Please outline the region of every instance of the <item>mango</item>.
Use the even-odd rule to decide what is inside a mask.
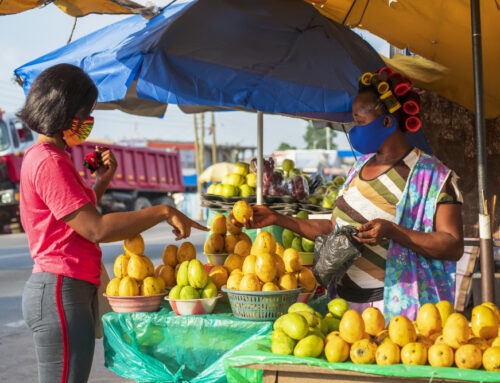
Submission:
[[[240,234],[242,231],[242,227],[236,226],[232,221],[233,217],[232,214],[229,214],[226,218],[226,226],[227,230],[230,234],[235,235]]]
[[[275,278],[277,273],[274,255],[269,254],[265,253],[261,253],[257,258],[255,266],[255,273],[260,280],[265,283],[268,282],[272,282]]]
[[[345,312],[347,312],[350,308],[349,303],[345,300],[341,298],[335,298],[328,303],[328,309],[332,316],[336,318],[341,319]]]
[[[301,357],[309,357],[316,358],[320,356],[323,350],[324,346],[324,342],[322,338],[316,335],[309,335],[304,338],[300,340],[296,345],[293,352],[294,356]],[[287,315],[292,315],[291,313]]]
[[[198,259],[194,259],[189,261],[188,268],[188,281],[191,286],[198,289],[203,289],[207,285],[208,277],[205,269],[202,263]]]
[[[155,277],[149,276],[150,277],[146,277],[141,285],[140,290],[141,295],[146,296],[152,295],[159,294],[163,292],[160,285]]]
[[[339,331],[342,338],[348,343],[352,344],[359,340],[363,339],[365,335],[365,329],[364,322],[362,317],[357,311],[353,310],[347,310],[343,315],[339,325]],[[352,347],[351,352],[352,354]]]
[[[352,362],[356,364],[372,364],[375,362],[376,358],[377,345],[369,340],[367,339],[362,339],[353,343],[350,349],[350,357]]]
[[[228,278],[228,273],[227,269],[223,266],[216,266],[210,270],[209,277],[210,277],[217,288],[217,290],[221,290],[222,286],[226,285]]]
[[[225,241],[224,252],[229,254],[234,253],[235,247],[236,245],[239,241],[239,237],[236,235],[229,235],[225,237]]]
[[[196,250],[193,244],[189,242],[185,242],[180,245],[180,246],[177,252],[177,263],[181,263],[185,261],[189,261],[196,258]]]
[[[127,268],[130,257],[127,255],[123,254],[118,256],[115,260],[113,268],[114,273],[115,277],[120,278],[127,276]]]
[[[315,310],[311,307],[305,303],[299,302],[297,302],[293,304],[288,308],[288,313],[299,312],[309,312],[313,314],[315,313]]]
[[[221,234],[225,235],[227,231],[226,222],[226,217],[222,214],[217,214],[213,219],[211,225],[211,229],[212,233],[217,234]]]
[[[239,201],[234,204],[232,211],[235,220],[240,223],[244,223],[244,222],[249,220],[253,215],[253,211],[251,206],[245,201]]]
[[[309,329],[308,323],[304,317],[297,313],[290,313],[284,315],[282,321],[281,319],[280,327],[287,335],[293,339],[298,340],[302,339],[308,333]]]
[[[434,367],[451,367],[454,362],[454,353],[452,348],[445,344],[433,344],[428,350],[428,360],[430,365]]]
[[[380,310],[374,307],[368,307],[363,311],[362,316],[364,322],[365,328],[366,333],[370,335],[375,336],[381,332],[385,327],[385,319],[383,315]]]
[[[449,316],[453,313],[454,313],[454,309],[453,304],[448,301],[440,301],[435,305],[438,310],[440,314],[442,326],[444,327]]]
[[[410,342],[405,345],[401,350],[401,362],[406,365],[425,365],[427,361],[427,347],[421,343],[415,342]]]
[[[177,273],[177,284],[181,286],[185,286],[189,285],[188,272],[189,265],[189,261],[185,261],[181,263]]]
[[[282,328],[282,326],[285,315],[281,315],[273,324],[273,330],[281,330]]]
[[[332,313],[328,313],[323,320],[326,324],[329,332],[336,331],[338,331],[340,322],[340,319],[336,318],[335,318],[330,314]]]
[[[149,275],[149,266],[146,260],[143,256],[137,255],[131,255],[127,265],[127,275],[136,280],[141,281]]]
[[[188,285],[189,286],[183,286],[181,290],[179,295],[180,297],[180,299],[199,299],[200,297],[200,295],[198,291],[193,287]]]
[[[296,277],[292,274],[290,273],[286,273],[280,277],[279,280],[279,285],[282,290],[289,290],[296,289],[298,285]]]
[[[262,287],[262,291],[265,292],[279,291],[280,290],[278,286],[275,283],[271,282],[266,282]]]
[[[174,269],[169,265],[166,264],[162,266],[161,267],[158,273],[158,277],[162,278],[162,279],[167,287],[171,287],[175,286],[176,282]]]
[[[276,251],[275,255],[276,254],[281,258],[283,257],[284,251],[285,250],[283,246],[280,243],[276,242]]]
[[[224,253],[225,247],[225,240],[223,235],[221,234],[211,234],[204,244],[204,250],[205,254],[220,254]]]
[[[258,255],[262,253],[275,254],[276,250],[276,242],[273,237],[270,233],[265,231],[260,231],[262,232],[258,233],[251,249],[251,254]]]
[[[427,337],[431,335],[442,331],[442,327],[441,316],[439,311],[436,306],[431,303],[427,303],[422,305],[418,311],[416,320],[417,324],[417,328],[419,332],[423,335]]]
[[[165,248],[162,255],[162,260],[165,265],[169,265],[174,269],[177,264],[178,263],[177,258],[178,247],[175,245],[169,245],[165,247]]]
[[[296,237],[294,233],[291,231],[287,229],[284,229],[282,235],[282,241],[285,249],[291,248],[292,246],[293,239]]]
[[[415,342],[417,337],[415,329],[413,323],[408,319],[402,315],[398,315],[391,319],[388,327],[389,335],[390,339],[399,346],[402,347],[409,343]]]
[[[484,353],[482,358],[482,362],[484,367],[487,371],[496,372],[500,372],[500,347],[489,347]]]
[[[224,263],[224,266],[228,271],[230,273],[236,269],[242,269],[244,261],[243,261],[242,257],[236,254],[230,254],[226,259]]]
[[[336,336],[327,341],[324,350],[326,359],[331,363],[341,363],[346,361],[349,356],[350,346],[348,343],[343,340],[340,336]]]
[[[498,322],[500,323],[500,311],[496,305],[494,303],[490,302],[484,302],[486,303],[482,303],[481,305],[486,307],[493,311],[494,312],[496,317],[497,317]]]
[[[480,369],[482,362],[482,354],[480,350],[477,346],[470,344],[466,344],[461,346],[456,350],[455,355],[455,363],[458,368],[463,369]]]
[[[139,295],[139,288],[137,283],[136,280],[131,277],[127,276],[127,277],[122,278],[119,285],[119,296],[135,296]]]
[[[299,286],[303,286],[305,288],[305,292],[311,292],[316,288],[317,282],[315,277],[311,270],[305,267],[303,267],[298,274],[297,278]]]
[[[244,275],[245,274],[255,274],[255,268],[257,260],[257,256],[251,254],[247,256],[244,259],[241,269]]]
[[[239,289],[241,291],[261,291],[260,282],[256,274],[245,274],[241,280],[240,282]]]
[[[130,256],[133,255],[142,255],[144,252],[144,241],[141,235],[139,234],[134,237],[126,239],[123,244],[124,250],[126,255]]]
[[[240,239],[240,237],[238,237],[239,241],[236,244],[234,248],[233,253],[240,255],[242,257],[246,257],[250,254],[251,246],[248,242],[248,241]]]
[[[156,279],[160,287],[161,292],[164,293],[166,289],[166,285],[165,282],[162,277],[157,276],[153,277]]]
[[[154,274],[154,266],[151,260],[147,256],[143,256],[142,258],[146,265],[147,271],[147,275],[149,276],[153,276]]]
[[[315,327],[319,324],[319,320],[313,313],[305,311],[297,311],[296,313],[304,317],[304,320],[305,318],[307,322],[309,327]]]
[[[239,290],[240,284],[243,277],[243,275],[240,271],[240,273],[232,273],[229,277],[227,281],[227,289],[232,290]]]
[[[300,255],[297,250],[293,249],[286,249],[283,255],[283,259],[285,266],[285,268],[287,272],[297,272],[301,270],[302,268],[302,259]]]
[[[480,348],[481,352],[484,352],[489,346],[488,342],[486,339],[477,337],[473,337],[472,339],[471,337],[467,343],[467,344],[471,344],[475,345]]]
[[[388,330],[385,329],[380,332],[374,337],[374,341],[379,345],[380,345],[386,341],[390,341],[389,334]]]
[[[292,241],[292,243],[291,248],[298,252],[303,252],[304,250],[302,246],[302,241],[301,237],[295,237]]]
[[[119,296],[119,287],[121,280],[121,278],[115,278],[111,280],[110,280],[107,285],[106,288],[106,295],[109,296]]]
[[[376,355],[375,360],[377,365],[391,365],[400,363],[400,349],[398,345],[391,341],[387,337],[388,341],[381,343],[378,347],[376,351]]]
[[[313,252],[314,250],[314,248],[315,242],[303,237],[301,241],[301,243],[302,247],[305,252]]]
[[[272,340],[271,349],[272,353],[275,354],[288,355],[292,355],[293,352],[295,347],[296,342],[285,334],[284,336],[281,336]]]
[[[183,287],[184,286],[179,285],[175,285],[170,291],[168,297],[170,298],[168,299],[173,299],[175,300],[180,299],[180,293]]]
[[[217,287],[213,282],[209,282],[203,289],[201,294],[201,298],[212,298],[217,296]]]
[[[462,345],[466,344],[470,338],[472,333],[467,320],[464,316],[458,313],[454,313],[449,316],[443,329],[443,338],[446,344],[455,349],[457,349]]]
[[[498,333],[499,325],[497,317],[494,311],[489,308],[485,305],[480,305],[475,307],[472,311],[471,320],[471,326],[473,334],[477,337],[488,339],[495,338]]]

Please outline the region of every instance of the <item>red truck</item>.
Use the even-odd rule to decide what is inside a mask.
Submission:
[[[118,167],[114,177],[99,206],[102,212],[124,211],[137,210],[154,205],[163,204],[174,206],[172,193],[185,191],[180,158],[178,152],[170,152],[147,148],[139,148],[105,144],[113,151],[118,163]],[[19,221],[19,180],[23,154],[36,140],[37,134],[28,129],[15,115],[3,114],[0,109],[0,231],[10,231],[11,225]],[[70,149],[72,160],[83,179],[93,186],[95,177],[83,164],[84,157],[89,153],[95,150],[96,145],[103,146],[99,143],[86,142]]]

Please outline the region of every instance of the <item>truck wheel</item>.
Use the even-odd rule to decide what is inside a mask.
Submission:
[[[162,197],[161,197],[156,200],[155,201],[155,205],[165,205],[173,207],[176,207],[175,203],[172,197],[168,196],[164,196]]]
[[[133,207],[134,211],[136,211],[144,209],[152,206],[152,205],[149,199],[145,197],[138,197],[134,202]]]

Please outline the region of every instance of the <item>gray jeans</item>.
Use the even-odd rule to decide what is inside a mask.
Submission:
[[[39,383],[69,382],[87,382],[90,373],[93,357],[95,341],[94,332],[94,321],[97,301],[95,285],[85,281],[44,272],[32,274],[25,286],[22,299],[22,308],[24,320],[33,333],[38,363]]]

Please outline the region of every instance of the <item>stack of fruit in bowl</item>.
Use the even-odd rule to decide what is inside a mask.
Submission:
[[[175,286],[176,276],[181,263],[185,261],[189,261],[196,258],[196,250],[193,244],[189,242],[184,242],[178,247],[172,244],[165,247],[162,256],[162,262],[164,262],[155,268],[155,275],[163,279],[167,288],[169,289]]]
[[[226,217],[222,214],[217,214],[213,219],[211,223],[211,233],[206,241],[204,245],[204,251],[207,256],[210,263],[213,266],[223,265],[227,258],[234,254],[247,255],[253,242],[247,234],[243,233],[241,228],[232,224],[231,218],[230,216]]]
[[[217,287],[210,277],[208,276],[204,266],[199,260],[194,259],[189,261],[185,261],[181,263],[176,276],[176,285],[170,291],[167,299],[175,313],[179,315],[185,315],[208,314],[213,312],[217,303],[217,299],[221,297],[218,293]]]
[[[232,174],[228,174],[223,177],[222,183],[210,185],[207,190],[207,194],[228,197],[241,197],[245,198],[256,194],[256,182],[257,178],[255,173],[249,173],[249,164],[242,162],[236,163]]]
[[[295,233],[287,229],[284,229],[282,235],[282,241],[285,248],[292,248],[296,250],[300,253],[314,253],[314,242]],[[311,254],[307,255],[303,255],[303,263],[306,265],[312,265],[312,255]],[[304,219],[309,219],[308,213],[304,211],[300,211],[296,216],[296,217]]]
[[[274,332],[271,339],[273,353],[298,356],[319,357],[323,355],[331,363],[342,363],[349,359],[356,364],[369,364],[388,365],[401,363],[407,365],[424,365],[429,364],[434,367],[450,367],[454,365],[461,369],[478,369],[482,366],[488,371],[500,372],[500,334],[499,330],[500,312],[493,303],[484,303],[473,309],[470,324],[463,315],[454,312],[452,304],[446,301],[442,301],[435,304],[427,303],[421,306],[414,323],[401,314],[392,318],[387,327],[384,316],[376,307],[369,307],[361,313],[351,309],[345,300],[337,298],[328,304],[329,313],[323,319],[328,327],[328,335],[310,326],[314,320],[304,307],[293,316],[289,314],[279,318],[274,325]]]
[[[113,269],[115,277],[106,285],[106,295],[112,309],[117,312],[151,311],[155,311],[159,309],[162,298],[165,294],[166,284],[163,278],[155,275],[154,266],[150,259],[144,255],[144,242],[142,236],[139,235],[124,241],[124,254],[118,256],[115,260]]]

